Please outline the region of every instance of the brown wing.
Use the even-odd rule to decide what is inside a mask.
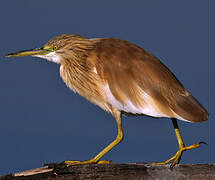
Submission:
[[[103,39],[97,46],[95,51],[98,57],[97,70],[99,75],[106,80],[112,93],[117,100],[123,104],[125,104],[127,98],[136,106],[143,106],[147,103],[140,96],[142,91],[148,94],[153,100],[159,110],[168,117],[183,119],[188,121],[197,122],[205,121],[208,117],[208,113],[204,108],[183,86],[169,69],[156,58],[143,49],[129,42],[117,39]]]

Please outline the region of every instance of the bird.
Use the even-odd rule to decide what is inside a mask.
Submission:
[[[123,140],[122,116],[148,116],[158,118],[169,118],[172,122],[179,148],[175,155],[167,160],[162,162],[155,162],[152,164],[168,164],[172,167],[179,163],[183,152],[192,149],[200,147],[201,142],[192,145],[186,146],[185,145],[180,132],[177,120],[179,120],[196,123],[206,121],[209,116],[207,111],[192,95],[182,84],[176,77],[158,58],[139,46],[128,41],[115,38],[88,38],[80,35],[72,34],[63,34],[53,38],[40,48],[25,50],[7,54],[6,57],[32,56],[42,58],[60,65],[60,75],[63,80],[70,89],[84,97],[91,102],[109,113],[115,118],[118,130],[116,139],[90,160],[82,161],[63,161],[67,166],[96,163],[101,164],[110,163],[110,161],[100,160],[104,155]]]

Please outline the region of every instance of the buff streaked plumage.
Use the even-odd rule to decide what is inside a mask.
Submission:
[[[157,58],[142,48],[134,44],[127,41],[114,38],[99,38],[91,39],[77,35],[69,34],[66,34],[56,37],[49,41],[41,48],[9,54],[8,57],[31,55],[46,59],[53,62],[60,64],[60,75],[69,88],[110,113],[115,117],[118,127],[118,136],[114,141],[96,156],[90,160],[81,162],[79,161],[66,161],[67,165],[98,163],[100,158],[109,151],[123,139],[123,134],[121,120],[121,114],[146,115],[156,117],[167,117],[172,119],[176,135],[179,145],[179,149],[176,155],[161,164],[166,164],[173,160],[172,166],[179,162],[181,156],[183,151],[199,147],[200,143],[189,146],[184,146],[177,123],[176,119],[192,122],[202,122],[208,119],[208,114],[206,110],[183,86],[171,71]]]
[[[71,89],[77,92],[91,101],[97,104],[94,99],[98,99],[98,105],[104,109],[115,104],[119,104],[121,112],[122,111],[133,114],[144,114],[157,117],[165,117],[176,118],[188,121],[199,122],[206,120],[208,117],[206,110],[199,104],[177,79],[172,72],[155,57],[143,49],[129,42],[118,39],[111,38],[89,39],[80,36],[70,35],[70,34],[57,37],[47,43],[47,46],[56,46],[60,48],[56,52],[61,58],[61,65],[60,72],[62,78]],[[116,102],[108,102],[110,96],[113,96],[112,101]],[[129,105],[135,108],[129,112]],[[105,107],[99,103],[104,101]],[[151,109],[152,113],[148,112],[151,110],[143,110],[145,109]],[[93,73],[94,69],[98,73]],[[63,48],[62,44],[66,45]]]

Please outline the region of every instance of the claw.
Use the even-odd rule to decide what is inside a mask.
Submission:
[[[176,119],[172,118],[172,121],[174,128],[177,140],[179,145],[179,149],[175,155],[169,159],[163,162],[159,163],[152,163],[155,164],[167,164],[172,161],[173,161],[171,165],[170,166],[170,167],[174,167],[175,165],[179,163],[180,160],[183,153],[183,151],[185,151],[193,149],[200,147],[200,144],[206,144],[206,142],[202,141],[196,144],[195,144],[188,146],[185,147],[184,144],[183,140],[181,136],[180,131],[178,126],[177,121]]]
[[[102,161],[98,161],[97,164],[109,164],[113,162],[108,160],[104,160]]]
[[[208,145],[206,142],[202,141],[200,141],[199,144],[203,144]]]
[[[170,166],[171,168],[175,166],[177,164],[178,164],[184,151],[197,148],[200,147],[200,144],[207,144],[204,142],[199,142],[199,143],[184,147],[180,147],[180,148],[176,153],[174,156],[167,160],[163,162],[156,162],[151,164],[162,165],[167,164],[172,161],[173,161],[171,165]]]

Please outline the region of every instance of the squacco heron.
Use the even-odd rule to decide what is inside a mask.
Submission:
[[[201,142],[189,146],[185,146],[177,123],[177,119],[190,122],[205,122],[208,118],[208,114],[206,110],[184,87],[175,76],[162,62],[142,48],[127,41],[113,38],[97,38],[91,39],[77,35],[71,34],[65,34],[53,38],[49,41],[41,48],[26,50],[8,54],[7,57],[26,56],[33,56],[43,58],[49,61],[60,64],[60,75],[68,87],[79,94],[100,107],[104,110],[112,114],[116,121],[118,128],[118,134],[115,140],[105,148],[101,152],[91,159],[86,161],[65,161],[67,166],[73,165],[97,163],[108,163],[108,161],[99,161],[105,154],[122,141],[123,137],[123,133],[121,117],[126,114],[138,116],[139,115],[145,115],[155,117],[166,117],[171,119],[172,121],[179,147],[175,155],[166,161],[154,164],[167,164],[171,162],[172,167],[179,162],[184,151],[200,147]]]

